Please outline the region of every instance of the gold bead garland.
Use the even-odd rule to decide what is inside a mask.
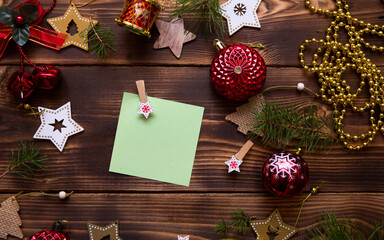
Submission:
[[[340,139],[349,150],[359,150],[370,143],[379,130],[384,134],[384,127],[383,123],[384,113],[384,78],[376,65],[367,58],[361,48],[364,46],[374,51],[384,52],[384,47],[379,47],[364,41],[363,34],[369,34],[376,35],[380,37],[384,36],[384,26],[374,25],[352,17],[346,0],[336,1],[337,10],[332,11],[319,8],[312,6],[310,1],[306,0],[305,5],[314,13],[323,14],[334,18],[327,30],[325,39],[316,40],[318,39],[307,40],[301,45],[299,55],[300,63],[306,70],[316,74],[321,87],[319,91],[321,99],[334,107],[333,115],[335,128],[339,141]],[[354,136],[343,131],[344,125],[343,120],[348,108],[355,112],[362,112],[369,111],[370,115],[369,119],[371,126],[369,131],[359,136]],[[342,80],[342,75],[349,67],[361,76],[360,86],[355,93],[351,93],[351,88],[346,80]],[[309,43],[316,43],[320,45],[312,58],[312,66],[306,65],[304,59],[304,51]],[[370,99],[361,107],[355,105],[358,96],[362,91],[365,86],[369,88]],[[345,44],[338,42],[338,31],[343,28],[348,32],[349,42]],[[319,58],[322,53],[322,61],[318,64]]]

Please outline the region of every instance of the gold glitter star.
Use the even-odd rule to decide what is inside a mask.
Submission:
[[[266,220],[251,221],[251,225],[257,236],[256,240],[268,240],[270,239],[268,234],[275,234],[275,236],[274,240],[286,240],[290,238],[297,232],[297,228],[294,227],[284,223],[278,210],[276,209]]]
[[[62,46],[62,48],[72,45],[76,46],[87,51],[88,51],[88,44],[86,41],[88,38],[87,29],[92,21],[95,26],[99,22],[96,20],[92,20],[88,18],[82,17],[75,5],[72,2],[69,7],[63,16],[47,19],[47,21],[52,27],[56,31],[62,33],[67,33],[68,27],[71,21],[73,20],[77,27],[77,33],[73,35],[69,34]],[[85,32],[82,34],[80,33]]]

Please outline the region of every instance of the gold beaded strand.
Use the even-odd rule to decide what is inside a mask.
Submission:
[[[379,130],[384,134],[383,117],[384,119],[384,78],[381,74],[381,71],[365,55],[361,48],[364,46],[374,51],[384,52],[384,47],[372,45],[364,40],[363,35],[368,34],[376,35],[380,37],[384,36],[383,32],[384,26],[374,25],[352,17],[346,0],[336,1],[337,10],[332,11],[314,7],[309,0],[305,0],[305,5],[314,13],[322,14],[332,17],[333,20],[327,29],[325,39],[315,39],[307,40],[300,46],[299,55],[300,63],[304,69],[316,74],[321,87],[319,91],[322,100],[334,108],[333,114],[335,126],[335,130],[339,138],[349,150],[358,150],[368,145]],[[359,136],[346,133],[343,129],[344,125],[343,121],[348,108],[355,112],[362,112],[369,111],[370,115],[369,121],[371,126],[369,131]],[[342,79],[342,74],[348,69],[352,69],[361,76],[361,80],[360,85],[354,93],[351,93],[351,88],[346,80]],[[316,43],[320,45],[312,58],[312,65],[308,66],[304,60],[304,51],[309,43]],[[368,100],[363,106],[359,107],[354,104],[358,96],[364,87],[368,87],[370,96]],[[338,33],[343,27],[348,33],[349,42],[345,44],[338,42],[339,37]],[[319,58],[322,53],[322,60],[319,64]],[[376,111],[380,109],[378,113]]]

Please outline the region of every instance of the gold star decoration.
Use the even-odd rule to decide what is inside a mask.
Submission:
[[[75,5],[75,4],[71,3],[69,7],[63,16],[47,19],[47,21],[52,27],[56,31],[62,33],[67,33],[69,24],[73,20],[77,27],[77,33],[73,35],[69,34],[62,46],[62,48],[72,45],[76,46],[87,51],[88,51],[88,43],[86,42],[88,38],[88,33],[87,29],[92,21],[95,26],[99,22],[96,20],[92,20],[88,18],[82,17]]]
[[[3,239],[7,239],[7,235],[13,236],[21,239],[23,238],[23,234],[20,228],[22,224],[22,222],[18,214],[19,208],[19,206],[15,197],[11,197],[1,203],[0,214],[0,238]]]
[[[156,20],[156,26],[160,34],[159,38],[155,41],[153,48],[157,49],[169,47],[173,54],[178,58],[180,58],[182,52],[183,44],[193,40],[196,38],[196,35],[184,29],[184,24],[183,20],[176,17],[171,22],[167,22],[160,20]]]
[[[268,240],[270,239],[269,234],[274,234],[275,236],[274,240],[286,240],[292,237],[298,230],[294,227],[284,223],[280,214],[278,210],[276,209],[267,219],[263,220],[251,221],[251,225],[257,236],[256,240]]]
[[[90,240],[101,240],[108,236],[110,240],[122,240],[119,236],[118,220],[104,227],[102,227],[92,224],[88,223],[87,225],[88,229],[89,237]]]

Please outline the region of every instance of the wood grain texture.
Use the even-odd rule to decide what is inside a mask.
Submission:
[[[102,226],[108,225],[118,219],[121,239],[144,240],[153,239],[164,240],[177,239],[177,235],[190,235],[190,239],[198,240],[221,239],[216,234],[214,226],[224,218],[230,222],[230,213],[235,209],[240,207],[259,220],[266,218],[274,209],[278,208],[285,222],[293,225],[297,217],[298,208],[292,208],[292,204],[299,202],[304,196],[296,197],[289,200],[283,200],[273,197],[268,194],[221,194],[110,194],[74,194],[69,199],[62,201],[55,197],[27,196],[18,200],[20,207],[20,216],[23,221],[22,230],[25,236],[30,236],[36,232],[49,229],[54,221],[58,219],[64,219],[70,222],[69,239],[87,239],[87,222]],[[304,208],[298,225],[299,231],[291,240],[305,239],[307,235],[306,229],[316,225],[322,211],[334,212],[339,217],[347,215],[354,219],[358,218],[358,224],[365,224],[367,229],[372,227],[375,222],[381,221],[382,214],[378,214],[378,209],[384,209],[383,194],[345,194],[321,193],[310,198]],[[245,236],[237,235],[238,239],[247,240],[255,240],[255,234],[249,230]],[[0,195],[2,200],[11,195]],[[236,235],[229,235],[226,237],[235,237]]]
[[[154,26],[151,31],[152,38],[148,39],[131,33],[117,25],[114,19],[119,16],[124,2],[120,0],[104,0],[94,2],[88,6],[78,9],[83,16],[97,19],[99,23],[112,28],[118,39],[117,53],[112,53],[108,61],[95,59],[86,52],[75,47],[68,47],[58,52],[38,45],[31,42],[27,43],[24,48],[27,55],[37,63],[61,65],[73,65],[80,64],[103,65],[108,64],[123,65],[209,65],[215,55],[215,51],[212,46],[213,39],[218,38],[213,34],[196,33],[197,39],[184,46],[181,59],[170,57],[168,49],[154,50],[152,47],[158,36],[158,31]],[[244,27],[230,38],[227,34],[222,40],[233,42],[258,42],[264,44],[266,48],[259,51],[268,65],[289,66],[299,66],[298,59],[298,48],[306,39],[319,38],[324,38],[326,29],[332,19],[312,14],[304,6],[304,0],[290,0],[284,1],[274,0],[262,1],[257,12],[261,25],[261,29],[257,29]],[[382,24],[384,2],[377,0],[367,0],[365,1],[349,1],[350,8],[353,16],[373,24]],[[0,62],[0,64],[18,64],[19,58],[15,44],[11,41],[9,46]],[[59,0],[55,8],[47,17],[50,18],[62,15],[68,7],[69,1]],[[168,15],[173,9],[171,1],[161,1],[166,8],[160,15],[159,19],[168,21],[172,20]],[[319,0],[314,3],[325,9],[334,9],[333,0]],[[381,54],[372,54],[367,50],[367,54],[376,65],[383,65],[384,61]],[[382,46],[382,39],[367,37],[371,42]],[[192,17],[188,15],[184,16],[187,26]],[[50,28],[44,19],[40,25]],[[15,6],[18,1],[10,1],[11,6]],[[81,4],[88,1],[83,0],[75,4]],[[47,2],[42,5],[48,7]]]
[[[160,34],[160,35],[156,41],[153,46],[154,49],[169,48],[174,55],[178,58],[180,58],[182,52],[183,44],[191,41],[196,39],[196,35],[190,32],[185,30],[184,25],[184,20],[177,17],[168,22],[160,20],[156,20],[155,24]]]
[[[224,162],[237,152],[248,138],[236,131],[237,126],[225,121],[225,116],[235,110],[236,106],[243,104],[224,99],[216,93],[209,81],[209,69],[205,67],[77,67],[61,67],[64,77],[58,88],[52,91],[40,91],[30,98],[30,104],[55,109],[71,100],[73,119],[85,129],[82,133],[72,136],[68,140],[63,153],[59,152],[49,140],[34,140],[49,157],[48,165],[38,182],[27,182],[10,174],[0,182],[0,189],[4,191],[53,190],[62,189],[86,192],[145,192],[150,191],[227,192],[264,192],[260,172],[264,162],[276,149],[266,148],[258,141],[244,159],[240,174],[228,175]],[[144,80],[150,96],[206,107],[190,186],[184,187],[128,176],[108,172],[123,91],[137,93],[135,82],[138,78]],[[338,192],[353,191],[384,191],[384,184],[380,180],[384,165],[382,157],[383,151],[383,137],[378,135],[370,146],[363,151],[350,153],[338,146],[327,155],[303,155],[311,169],[311,184],[319,184],[324,180],[326,191]],[[30,140],[40,124],[39,120],[25,116],[23,112],[15,108],[18,103],[5,89],[5,80],[14,70],[5,68],[1,84],[0,101],[1,116],[0,121],[1,134],[0,157],[0,169],[4,169],[10,157],[10,150],[15,149],[19,140]],[[269,68],[265,87],[281,84],[295,85],[300,78],[311,89],[317,89],[317,83],[312,76],[296,68]],[[288,100],[297,103],[311,102],[312,98],[305,93],[299,93],[294,89],[267,93],[266,99]],[[366,130],[368,122],[366,116],[354,115],[349,119],[348,128],[356,132]],[[327,115],[332,113],[325,105],[321,105]]]
[[[153,45],[159,35],[155,27],[151,30],[152,38],[148,39],[133,34],[118,26],[114,20],[119,15],[123,5],[123,0],[101,0],[79,9],[82,16],[95,18],[102,24],[112,28],[118,39],[117,51],[106,60],[95,59],[86,52],[75,47],[69,47],[57,52],[30,42],[23,48],[34,63],[59,65],[65,79],[52,91],[37,91],[30,99],[30,104],[55,109],[70,101],[73,119],[86,130],[69,138],[64,150],[61,154],[50,141],[33,140],[48,157],[47,167],[36,181],[27,181],[12,174],[0,179],[0,199],[4,200],[20,191],[26,192],[43,190],[53,194],[61,190],[77,192],[64,202],[55,197],[39,196],[29,196],[19,199],[24,235],[29,236],[38,231],[49,229],[56,219],[70,220],[69,238],[73,240],[88,240],[86,222],[104,226],[119,219],[122,238],[132,240],[160,240],[177,239],[177,235],[190,235],[192,240],[220,239],[215,232],[215,224],[224,217],[229,220],[229,213],[238,207],[261,219],[267,217],[274,208],[279,208],[285,221],[291,224],[295,222],[298,209],[288,208],[301,201],[312,186],[324,183],[320,194],[312,197],[305,205],[298,226],[300,230],[293,240],[305,239],[307,227],[314,226],[324,210],[333,211],[339,216],[347,215],[358,222],[367,224],[371,227],[374,222],[382,220],[384,212],[384,185],[383,181],[384,161],[384,138],[379,133],[371,145],[360,152],[348,152],[338,146],[327,155],[303,154],[310,168],[310,182],[304,194],[288,200],[279,199],[266,192],[261,181],[261,168],[264,162],[277,149],[263,146],[258,139],[245,157],[239,174],[227,174],[226,162],[249,138],[236,131],[237,125],[225,121],[225,116],[235,111],[236,107],[244,103],[226,100],[217,94],[209,81],[209,66],[216,53],[212,46],[212,40],[217,36],[196,33],[197,39],[183,47],[183,53],[179,60],[170,54],[168,49],[153,50]],[[144,79],[149,96],[202,106],[205,110],[190,187],[184,187],[108,172],[123,92],[137,93],[135,81]],[[299,81],[317,92],[318,82],[312,74],[304,72],[298,65],[298,48],[305,39],[322,38],[331,19],[312,14],[304,6],[304,0],[263,0],[257,12],[261,23],[261,29],[243,28],[231,37],[225,36],[222,40],[227,43],[258,42],[267,46],[259,51],[267,65],[268,72],[265,87],[280,85],[296,85]],[[6,89],[6,82],[10,75],[18,69],[19,56],[12,41],[0,62],[0,171],[5,169],[11,156],[11,150],[16,148],[19,141],[24,140],[33,141],[32,137],[40,124],[39,120],[25,115],[23,111],[15,109],[19,103]],[[348,0],[353,16],[373,24],[382,24],[384,2],[377,0]],[[297,104],[319,103],[305,93],[292,90],[266,92],[266,100],[288,101]],[[347,130],[353,133],[367,131],[369,114],[346,114]],[[168,13],[173,10],[172,0],[159,0],[165,8],[158,19],[170,22]],[[68,7],[69,1],[59,0],[49,18],[62,15]],[[360,81],[354,72],[349,71],[343,74],[355,90]],[[314,4],[324,9],[334,9],[334,3],[330,0],[313,0]],[[377,65],[384,66],[384,56],[367,52],[367,56]],[[332,116],[330,107],[320,104],[323,116]],[[366,40],[381,46],[383,41],[366,35]],[[255,239],[255,235],[249,231],[242,239]],[[183,15],[187,26],[192,17]],[[20,1],[5,1],[15,7]],[[50,28],[44,19],[40,25]],[[363,97],[356,104],[362,104],[367,99]],[[42,0],[43,7],[48,7],[49,3]],[[88,0],[75,1],[79,5]]]

